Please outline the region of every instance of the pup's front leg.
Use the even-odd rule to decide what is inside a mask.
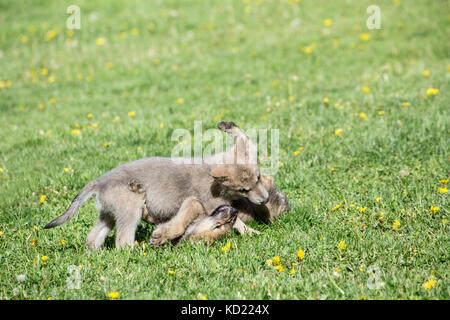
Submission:
[[[153,246],[158,246],[164,243],[169,240],[177,238],[183,235],[185,231],[187,226],[194,220],[200,216],[207,214],[201,202],[197,198],[193,197],[187,197],[183,202],[177,214],[168,221],[157,226],[155,230],[150,237],[149,244]]]

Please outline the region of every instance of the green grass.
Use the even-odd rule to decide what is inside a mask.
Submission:
[[[366,29],[366,8],[374,1],[282,1],[252,0],[248,4],[241,1],[77,1],[81,8],[81,29],[68,36],[64,1],[0,1],[0,82],[0,206],[0,299],[108,299],[108,292],[119,291],[119,299],[212,299],[366,299],[449,299],[449,222],[448,193],[439,193],[440,180],[449,178],[449,69],[450,61],[448,1],[376,1],[381,8],[382,30]],[[116,251],[111,234],[104,249],[90,253],[83,243],[98,213],[91,199],[71,221],[56,229],[42,230],[43,225],[63,212],[84,184],[122,163],[152,155],[169,156],[175,144],[170,138],[173,130],[183,127],[193,132],[194,120],[202,120],[204,130],[214,127],[219,120],[232,120],[244,128],[280,129],[280,161],[283,165],[275,176],[276,185],[287,194],[293,210],[271,225],[250,224],[263,233],[255,237],[232,235],[210,247],[200,244],[158,248],[143,247],[153,228],[142,223],[137,232],[138,249]],[[81,290],[67,290],[67,270],[70,265],[81,266]],[[377,289],[369,289],[371,265],[379,268],[378,280],[385,284]],[[265,261],[279,255],[285,272],[278,272]],[[437,283],[428,291],[421,284],[433,279]],[[236,247],[225,253],[220,249],[230,241]],[[427,88],[439,88],[437,95],[426,95]],[[20,284],[15,276],[26,273],[26,281]],[[296,257],[298,249],[306,251],[303,261]],[[53,29],[57,35],[46,42],[45,37]],[[82,135],[70,134],[77,123]],[[360,40],[361,33],[370,33],[369,41]],[[323,27],[326,18],[332,19],[332,27]],[[103,46],[95,44],[98,37],[106,39]],[[336,248],[343,239],[347,250]],[[430,213],[430,206],[439,206],[438,212]],[[391,226],[399,219],[399,231]],[[304,148],[297,157],[293,153],[300,147]],[[370,93],[362,92],[364,86],[370,87]],[[290,22],[299,17],[298,27]],[[313,48],[310,54],[305,53],[305,47]],[[293,262],[296,272],[290,276]]]

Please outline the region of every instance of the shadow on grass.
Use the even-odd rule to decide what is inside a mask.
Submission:
[[[154,228],[152,225],[143,222],[138,225],[138,227],[135,236],[135,240],[139,243],[143,241],[147,243]],[[115,247],[115,231],[109,235],[105,240],[103,247],[109,249],[114,249]]]

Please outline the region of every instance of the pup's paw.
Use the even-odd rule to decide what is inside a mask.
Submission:
[[[159,230],[155,230],[150,237],[149,242],[149,246],[152,247],[158,247],[165,243],[168,239],[162,235],[163,234],[157,231]]]
[[[249,234],[250,235],[258,235],[262,233],[258,231],[249,227],[247,227],[245,231],[245,233]]]

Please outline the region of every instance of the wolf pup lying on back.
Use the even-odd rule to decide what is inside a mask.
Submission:
[[[256,205],[265,205],[269,200],[269,193],[262,183],[258,165],[247,162],[243,164],[235,162],[236,154],[242,154],[242,150],[246,150],[249,139],[233,122],[220,122],[217,127],[234,137],[235,145],[228,151],[203,159],[200,164],[179,163],[170,158],[156,157],[145,158],[127,163],[112,170],[100,177],[88,183],[74,199],[65,213],[45,226],[46,229],[58,226],[70,219],[84,202],[95,195],[100,215],[86,241],[89,248],[99,248],[113,228],[117,226],[115,244],[118,248],[126,245],[133,246],[137,226],[142,217],[142,195],[129,190],[128,182],[133,179],[138,179],[143,185],[148,213],[154,223],[158,225],[151,237],[149,242],[153,245],[159,245],[169,240],[182,236],[184,229],[172,227],[177,225],[177,216],[184,216],[198,201],[209,215],[217,208],[222,205],[231,205],[234,200],[245,199]],[[255,231],[247,226],[237,217],[233,227],[240,233]]]

